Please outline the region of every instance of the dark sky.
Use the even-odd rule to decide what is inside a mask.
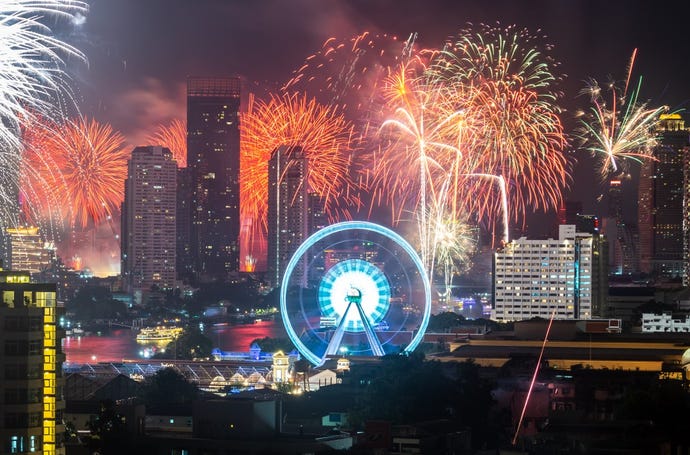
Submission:
[[[641,98],[676,109],[686,107],[690,98],[690,52],[687,39],[690,7],[683,2],[665,2],[546,0],[525,1],[515,0],[351,0],[93,0],[86,21],[69,39],[87,54],[89,65],[78,69],[75,77],[83,113],[109,123],[125,134],[130,144],[135,145],[156,125],[174,118],[185,118],[184,87],[186,76],[239,75],[249,84],[279,85],[330,37],[345,39],[363,31],[392,34],[404,39],[412,32],[418,32],[418,43],[424,47],[439,47],[447,36],[455,34],[469,22],[521,26],[535,33],[539,28],[554,47],[552,52],[566,77],[560,87],[564,93],[561,103],[566,109],[562,119],[567,126],[572,124],[572,114],[577,107],[585,107],[587,100],[577,95],[587,77],[605,81],[609,75],[623,79],[633,48],[639,48],[634,74],[644,76]],[[587,156],[576,154],[578,160],[568,198],[582,200],[587,212],[605,214],[594,202],[601,190],[596,184],[596,171]]]

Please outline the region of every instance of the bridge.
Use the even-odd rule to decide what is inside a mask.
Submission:
[[[267,387],[273,383],[272,362],[264,360],[254,361],[249,360],[235,361],[202,361],[180,360],[138,360],[121,362],[101,363],[87,363],[81,364],[63,363],[63,371],[64,375],[77,374],[95,379],[101,379],[124,375],[138,381],[142,381],[165,368],[172,368],[188,381],[195,384],[202,390],[216,392],[229,387],[245,388],[254,387]]]

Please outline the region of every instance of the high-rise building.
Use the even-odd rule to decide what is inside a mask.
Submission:
[[[39,273],[50,267],[55,257],[55,249],[54,245],[43,241],[39,232],[39,228],[34,226],[24,226],[26,227],[7,228],[7,234],[9,238],[8,268],[19,271],[25,271],[35,274]]]
[[[610,266],[612,274],[617,275],[630,275],[639,271],[638,259],[639,255],[637,246],[636,229],[634,224],[626,222],[623,213],[623,187],[625,183],[624,174],[618,177],[610,179],[608,192],[609,196],[609,217],[610,221],[606,222],[607,234],[611,246],[610,253]]]
[[[240,78],[189,78],[187,88],[187,103],[188,153],[187,162],[191,175],[191,204],[192,222],[190,230],[190,246],[194,259],[194,273],[200,280],[226,279],[230,273],[239,270],[240,198],[239,174],[240,168],[240,135],[239,128]]]
[[[179,280],[186,280],[193,279],[195,270],[195,255],[193,254],[191,242],[191,231],[193,216],[191,208],[192,192],[192,185],[190,168],[178,168],[177,173],[177,191],[176,226],[176,267]]]
[[[177,166],[169,149],[158,146],[135,147],[128,162],[128,174],[125,184],[125,197],[122,207],[121,253],[122,261],[121,270],[123,281],[128,292],[149,291],[154,285],[161,289],[173,289],[176,277],[176,180]]]
[[[29,272],[14,272],[0,269],[0,371],[2,375],[0,382],[0,445],[2,453],[22,453],[37,452],[45,454],[64,454],[64,426],[62,416],[65,404],[62,394],[64,382],[61,365],[65,358],[61,350],[61,332],[58,327],[59,310],[56,299],[56,284],[31,283]]]
[[[661,279],[680,278],[684,275],[685,264],[684,255],[685,238],[683,225],[684,207],[684,169],[685,157],[690,150],[690,133],[685,129],[682,117],[678,114],[665,114],[660,116],[657,132],[658,144],[654,151],[654,160],[646,160],[641,170],[639,193],[639,220],[638,224],[640,243],[640,268],[642,272],[649,273]]]
[[[302,152],[302,148],[297,146],[280,146],[274,150],[268,164],[268,209],[267,216],[268,232],[267,241],[268,279],[273,286],[280,286],[284,271],[287,264],[297,249],[308,236],[309,222],[308,212],[309,204],[307,174],[308,161]],[[306,280],[306,270],[295,270],[295,275],[297,282]]]
[[[558,240],[529,240],[523,237],[512,241],[494,253],[494,271],[492,319],[500,321],[512,321],[528,319],[535,317],[550,318],[554,311],[554,319],[591,319],[593,315],[593,307],[600,305],[592,299],[599,294],[597,289],[593,289],[593,269],[595,260],[594,235],[587,233],[576,232],[575,225],[560,225]]]

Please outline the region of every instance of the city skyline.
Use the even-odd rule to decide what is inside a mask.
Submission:
[[[683,73],[681,59],[666,58],[659,62],[678,40],[674,39],[676,16],[641,3],[615,14],[607,14],[615,5],[598,6],[585,2],[574,5],[556,5],[546,2],[534,5],[499,4],[492,12],[467,2],[461,9],[449,2],[437,1],[423,7],[409,3],[388,4],[384,1],[372,5],[356,1],[326,4],[304,1],[287,9],[276,1],[250,6],[209,0],[193,6],[181,1],[163,15],[151,20],[159,5],[154,1],[141,6],[122,2],[115,6],[95,0],[85,17],[77,16],[67,36],[57,35],[83,50],[89,65],[69,60],[66,65],[81,114],[111,125],[125,137],[126,154],[138,145],[147,145],[150,136],[160,125],[185,118],[186,105],[184,88],[189,77],[236,75],[242,80],[242,113],[251,95],[264,99],[287,86],[295,90],[303,88],[298,84],[289,85],[312,55],[319,57],[324,41],[350,43],[356,39],[390,41],[394,35],[400,45],[407,41],[419,49],[440,49],[445,40],[468,27],[468,23],[498,23],[500,27],[524,28],[539,39],[536,49],[549,58],[556,102],[563,110],[557,111],[569,144],[563,150],[572,168],[569,188],[563,188],[563,199],[583,201],[583,212],[607,216],[606,189],[593,158],[575,147],[576,112],[588,108],[589,99],[580,92],[587,87],[585,80],[595,77],[604,88],[609,74],[618,81],[644,76],[639,100],[650,100],[650,105],[667,104],[673,112],[684,105],[685,89],[675,77]],[[518,205],[510,209],[522,211],[510,223],[520,232],[520,218],[525,216],[526,233],[542,237],[547,224]],[[356,219],[365,219],[375,213],[367,201],[348,212]],[[553,199],[538,208],[554,215]],[[641,25],[643,17],[646,25],[625,30],[621,22]],[[623,197],[629,213],[636,197]],[[624,182],[628,193],[637,191],[634,182]],[[630,169],[634,181],[640,167],[634,164]],[[240,17],[253,17],[254,21],[234,23]],[[634,68],[630,68],[631,54],[636,55]],[[139,26],[141,20],[148,21],[148,27]],[[146,29],[149,40],[138,32]],[[132,33],[114,33],[118,28]],[[634,213],[623,216],[634,221]],[[318,96],[308,90],[307,96]]]
[[[561,116],[568,133],[572,134],[575,110],[587,108],[587,98],[579,95],[586,79],[593,77],[605,84],[609,76],[623,80],[632,51],[639,49],[633,73],[644,76],[640,99],[675,109],[685,107],[690,96],[682,80],[684,62],[673,54],[681,35],[681,15],[639,1],[632,6],[623,2],[579,2],[572,4],[548,2],[500,2],[489,9],[476,2],[429,1],[423,5],[412,2],[321,2],[305,1],[284,5],[277,1],[250,5],[215,1],[166,3],[164,16],[161,2],[102,2],[94,1],[81,29],[84,51],[89,59],[89,67],[80,69],[78,76],[84,111],[110,122],[124,134],[132,147],[145,144],[139,143],[157,124],[184,117],[184,87],[187,76],[237,75],[243,80],[243,91],[258,93],[279,87],[330,37],[345,40],[363,32],[394,35],[403,41],[416,32],[419,45],[423,47],[439,46],[447,36],[456,33],[469,22],[511,24],[544,34],[565,77],[559,87],[564,93],[561,103],[566,110]],[[605,188],[599,185],[590,159],[585,152],[574,152],[578,163],[574,168],[572,188],[565,198],[583,200],[585,211],[592,211]],[[110,88],[107,93],[100,89],[106,85]]]

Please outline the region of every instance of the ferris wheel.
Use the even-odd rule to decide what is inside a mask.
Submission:
[[[412,352],[421,341],[429,321],[431,304],[430,285],[422,263],[415,250],[400,235],[389,229],[371,222],[351,221],[327,226],[311,236],[299,247],[286,266],[280,293],[280,310],[287,334],[302,356],[315,365],[321,365],[329,358],[336,356],[376,356]]]

